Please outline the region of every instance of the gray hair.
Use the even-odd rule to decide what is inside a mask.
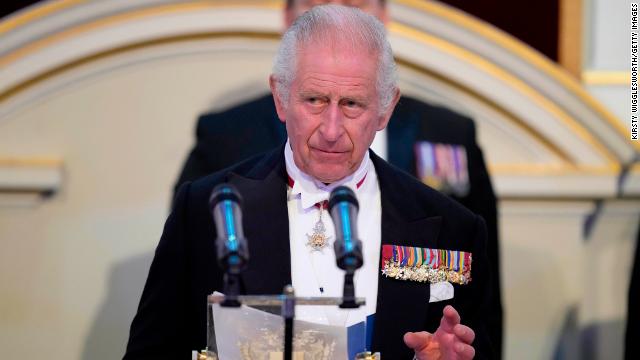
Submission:
[[[386,111],[392,104],[397,86],[396,66],[391,47],[386,38],[386,31],[383,24],[374,16],[367,14],[356,8],[337,5],[323,5],[314,7],[299,17],[284,34],[274,62],[273,71],[276,81],[276,89],[282,101],[288,104],[290,88],[295,76],[298,49],[302,49],[312,43],[329,45],[344,44],[355,50],[366,49],[370,52],[378,55],[378,67],[376,83],[380,106],[380,112]]]

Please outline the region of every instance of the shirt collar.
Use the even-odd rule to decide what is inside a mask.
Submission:
[[[288,139],[284,149],[285,155],[285,161],[287,173],[294,183],[290,193],[291,197],[300,197],[302,208],[307,209],[324,200],[328,200],[330,192],[335,188],[342,185],[346,186],[355,191],[361,186],[363,181],[366,181],[366,177],[371,162],[368,153],[364,158],[359,167],[354,173],[336,182],[326,185],[300,170],[295,163],[289,140]]]

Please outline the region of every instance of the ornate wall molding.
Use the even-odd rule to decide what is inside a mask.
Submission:
[[[480,136],[499,195],[509,197],[615,197],[624,189],[635,189],[640,179],[635,173],[623,173],[635,160],[638,148],[626,139],[617,119],[595,100],[564,70],[510,36],[459,11],[431,1],[399,0],[391,2],[390,38],[401,67],[425,77],[427,84],[444,90],[439,100],[446,105],[469,98],[464,110],[477,120]],[[149,0],[134,2],[112,0],[97,2],[62,1],[32,8],[0,23],[0,34],[4,37],[0,49],[0,122],[17,109],[46,96],[54,96],[55,90],[70,83],[55,82],[60,78],[82,73],[85,78],[93,71],[105,71],[104,62],[124,53],[131,54],[140,61],[149,61],[162,56],[179,56],[176,44],[200,42],[211,51],[224,51],[225,46],[246,46],[260,49],[268,42],[271,49],[281,28],[280,1],[171,1]],[[520,148],[511,159],[502,152],[504,147],[496,143],[507,137],[517,139]],[[433,99],[433,90],[426,85],[414,87],[419,97]],[[640,195],[631,190],[625,196]]]

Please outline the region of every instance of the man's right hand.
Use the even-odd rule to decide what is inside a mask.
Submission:
[[[474,331],[470,328],[460,323],[460,317],[457,311],[451,306],[446,306],[443,311],[443,315],[440,325],[433,335],[425,331],[419,332],[409,332],[404,335],[405,344],[414,350],[415,354],[415,359],[422,360],[471,360],[475,355],[475,350],[472,345],[475,335]]]

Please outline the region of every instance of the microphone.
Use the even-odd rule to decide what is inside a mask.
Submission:
[[[331,192],[329,200],[329,210],[334,226],[336,234],[336,240],[334,244],[337,266],[341,269],[352,272],[361,267],[363,263],[362,252],[362,242],[358,239],[357,226],[357,215],[359,207],[358,202],[354,193],[351,189],[345,186],[339,186]]]
[[[244,235],[242,224],[242,214],[241,207],[242,199],[236,188],[232,184],[224,183],[215,187],[212,192],[209,201],[210,210],[211,210],[217,231],[216,245],[218,265],[230,275],[239,275],[241,271],[245,269],[249,259],[249,255],[247,241]]]

